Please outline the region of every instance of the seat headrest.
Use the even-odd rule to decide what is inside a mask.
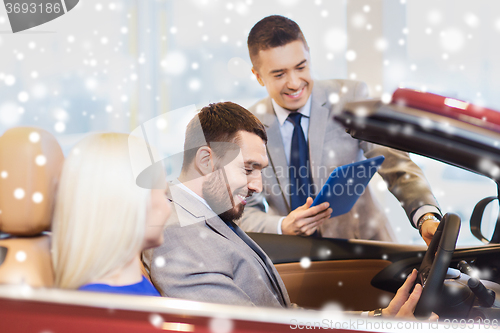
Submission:
[[[62,168],[64,157],[61,147],[53,135],[43,129],[32,127],[18,127],[7,130],[0,138],[0,231],[13,235],[24,236],[36,235],[49,228],[51,223],[58,181]]]

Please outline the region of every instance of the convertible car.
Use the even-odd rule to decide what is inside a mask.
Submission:
[[[160,330],[175,332],[278,332],[302,329],[336,329],[342,331],[392,331],[449,328],[458,329],[498,328],[500,317],[500,230],[497,223],[500,214],[492,208],[498,198],[498,194],[481,199],[470,214],[470,226],[451,211],[446,213],[429,247],[362,240],[322,239],[266,234],[249,234],[271,258],[285,283],[292,302],[305,309],[274,309],[219,305],[177,299],[119,295],[53,289],[49,250],[50,234],[45,231],[49,228],[54,191],[53,178],[59,171],[62,153],[50,133],[34,128],[15,128],[4,133],[0,139],[0,332],[152,332]],[[386,104],[378,99],[347,104],[336,116],[353,137],[426,156],[485,176],[497,182],[500,178],[500,124],[497,112],[433,94],[401,89],[395,92],[391,103]],[[440,316],[440,322],[380,320],[342,314],[338,310],[370,310],[387,305],[413,268],[419,269],[418,281],[425,287],[414,315],[425,319],[433,311]],[[470,228],[473,235],[483,242],[483,246],[455,248],[460,228]],[[463,195],[467,197],[467,188],[463,188]]]

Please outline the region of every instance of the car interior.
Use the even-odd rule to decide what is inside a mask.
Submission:
[[[485,242],[484,246],[454,248],[462,225],[459,217],[451,212],[446,213],[430,246],[411,245],[374,241],[319,238],[249,233],[270,257],[285,283],[292,302],[307,309],[323,309],[327,306],[336,304],[345,310],[369,310],[387,306],[394,294],[414,268],[419,270],[419,281],[425,288],[416,310],[417,315],[424,317],[435,311],[441,318],[467,318],[500,319],[500,248],[497,229],[491,237],[482,235],[482,218],[486,205],[499,197],[489,197],[476,206],[470,228],[475,236]],[[48,296],[50,302],[67,302],[72,299],[79,299],[86,305],[120,304],[129,307],[128,311],[138,310],[145,311],[165,309],[181,314],[189,310],[202,309],[193,302],[167,299],[159,300],[148,297],[131,298],[120,295],[99,295],[85,292],[71,291],[64,296],[47,294],[53,284],[53,277],[50,259],[50,226],[58,179],[64,159],[60,146],[51,134],[38,128],[20,127],[7,130],[0,138],[0,233],[0,297],[15,298],[5,286],[21,285],[43,290],[38,296],[38,302]],[[458,120],[422,110],[395,104],[387,105],[378,100],[348,104],[337,117],[349,130],[353,137],[434,158],[488,176],[496,181],[500,175],[482,167],[481,161],[486,159],[495,166],[500,167],[500,156],[497,145],[500,140],[500,133]],[[240,318],[246,320],[256,313],[246,309]],[[451,134],[448,126],[442,127],[443,121],[455,128]],[[229,309],[216,305],[210,305],[214,309]],[[208,317],[210,312],[197,312]],[[404,129],[411,125],[411,132]]]
[[[8,130],[0,138],[0,167],[2,171],[0,191],[0,232],[4,235],[0,241],[0,284],[25,284],[35,287],[52,287],[54,278],[51,265],[50,248],[50,237],[46,232],[50,227],[58,179],[63,165],[64,157],[60,146],[54,136],[46,131],[41,129],[26,127],[21,127]]]

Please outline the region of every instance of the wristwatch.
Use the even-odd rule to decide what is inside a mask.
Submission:
[[[417,229],[418,229],[420,234],[422,233],[421,228],[424,222],[428,220],[433,220],[437,222],[440,222],[440,219],[433,213],[427,213],[420,218],[417,223]]]
[[[374,317],[381,317],[382,315],[382,311],[383,309],[381,308],[377,308],[379,309],[374,310]]]

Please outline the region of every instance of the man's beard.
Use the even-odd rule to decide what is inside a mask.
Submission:
[[[243,204],[239,203],[235,205],[233,195],[231,190],[225,179],[223,169],[218,169],[213,172],[203,184],[202,189],[203,197],[215,213],[225,222],[234,222],[242,216],[244,209]]]

